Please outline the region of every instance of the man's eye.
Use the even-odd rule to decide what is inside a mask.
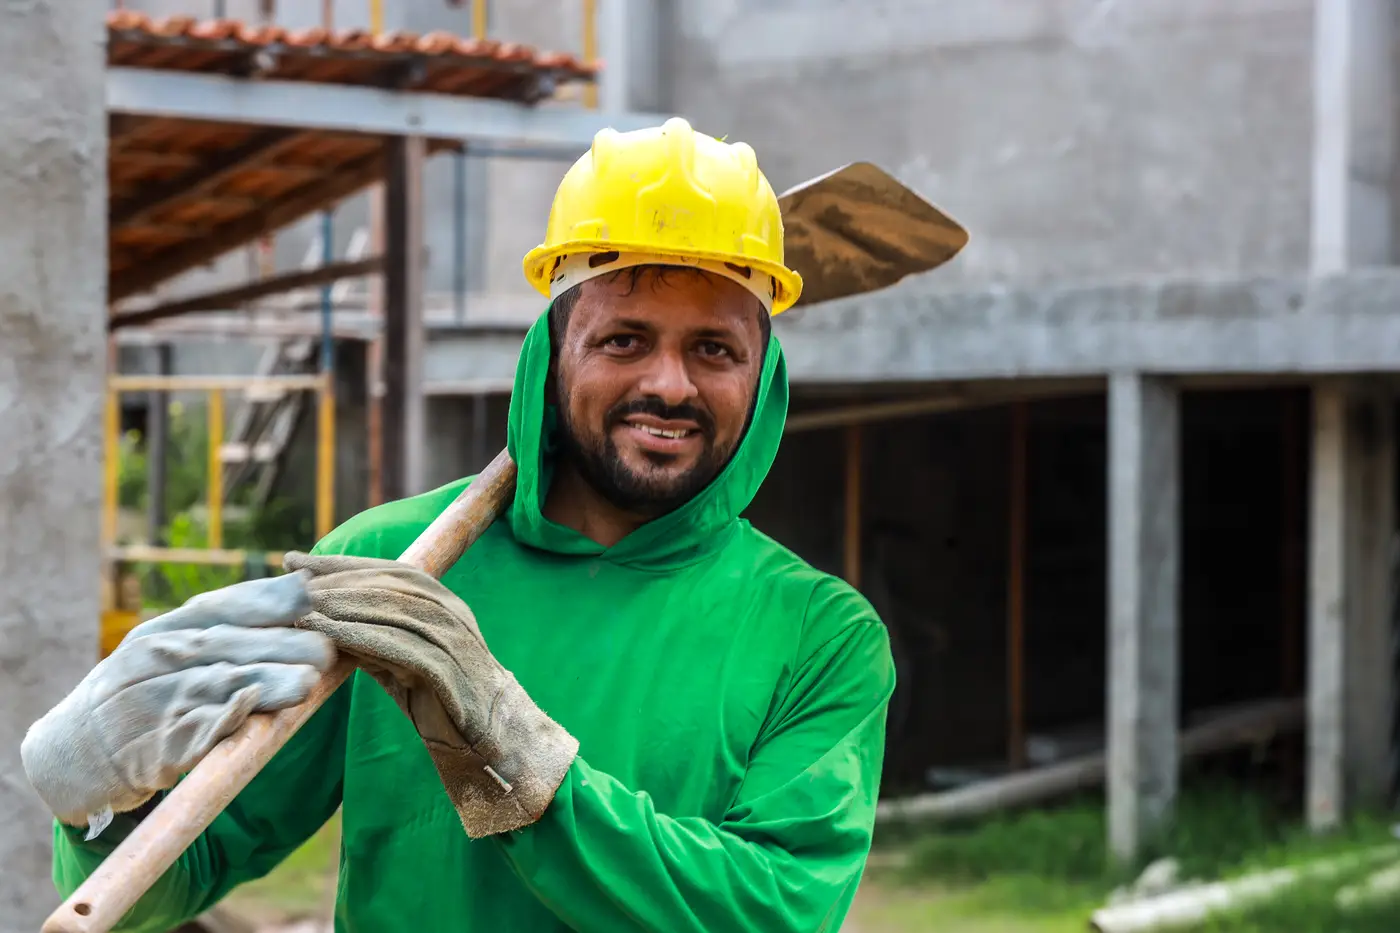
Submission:
[[[729,355],[729,351],[727,347],[722,344],[712,341],[706,341],[699,344],[699,349],[702,355],[709,357],[715,357]]]
[[[615,335],[606,339],[603,343],[607,346],[625,350],[633,347],[637,338],[633,335],[622,334],[624,335]]]

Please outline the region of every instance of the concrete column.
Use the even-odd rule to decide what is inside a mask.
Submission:
[[[0,830],[0,930],[36,930],[59,900],[50,878],[52,818],[28,784],[20,764],[19,745],[27,728],[71,689],[96,660],[100,580],[101,437],[105,372],[106,192],[106,121],[104,91],[104,3],[96,0],[24,0],[0,5],[0,211],[7,220],[0,224],[0,438],[0,512],[6,533],[0,536]]]
[[[1312,271],[1328,275],[1360,266],[1388,264],[1395,258],[1395,216],[1392,178],[1397,158],[1397,111],[1400,107],[1396,41],[1397,13],[1393,0],[1330,0],[1315,3],[1314,58],[1314,147],[1312,199]]]
[[[1126,861],[1135,858],[1170,816],[1177,790],[1179,574],[1180,558],[1179,401],[1176,389],[1164,380],[1133,372],[1110,376],[1108,424],[1109,441],[1108,750],[1109,844],[1114,855]]]
[[[599,31],[600,53],[606,65],[600,79],[599,106],[605,112],[637,110],[661,113],[669,108],[667,76],[662,69],[671,35],[661,0],[599,0]]]
[[[1385,389],[1337,379],[1320,382],[1314,387],[1309,580],[1309,664],[1307,818],[1312,829],[1322,831],[1335,827],[1352,807],[1387,803],[1394,781],[1392,760],[1395,697],[1390,567],[1395,523],[1395,432],[1392,397]]]

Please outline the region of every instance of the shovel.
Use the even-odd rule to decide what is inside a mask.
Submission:
[[[875,165],[858,161],[788,189],[778,198],[784,219],[786,260],[805,279],[800,306],[885,288],[911,274],[931,270],[953,258],[968,240],[962,227]],[[317,683],[302,705],[274,713],[251,715],[242,728],[222,741],[183,778],[41,927],[44,933],[108,933],[293,735],[355,671],[354,663],[344,658]],[[419,536],[399,559],[438,578],[450,568],[506,508],[514,492],[517,467],[504,449]]]

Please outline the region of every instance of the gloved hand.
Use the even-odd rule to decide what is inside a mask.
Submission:
[[[410,718],[425,744],[452,803],[471,839],[517,829],[540,819],[577,755],[578,742],[539,708],[512,675],[491,654],[466,603],[429,575],[396,560],[290,553],[284,558],[285,567],[309,571],[313,610],[298,624],[329,636],[340,650],[354,657]]]
[[[299,704],[335,658],[334,647],[326,637],[290,625],[311,607],[304,575],[290,574],[244,582],[199,595],[177,609],[136,626],[113,652],[94,667],[66,698],[30,727],[21,745],[21,757],[31,784],[59,820],[73,826],[89,825],[88,839],[100,832],[113,813],[134,810],[158,792],[170,787],[253,712],[271,711]]]

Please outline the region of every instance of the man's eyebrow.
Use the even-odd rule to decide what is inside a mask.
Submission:
[[[717,338],[734,339],[739,332],[736,328],[724,326],[709,326],[692,332],[692,336],[702,338]]]
[[[632,318],[611,318],[599,322],[598,328],[607,328],[620,327],[641,330],[647,330],[652,329],[654,325],[644,320]]]

